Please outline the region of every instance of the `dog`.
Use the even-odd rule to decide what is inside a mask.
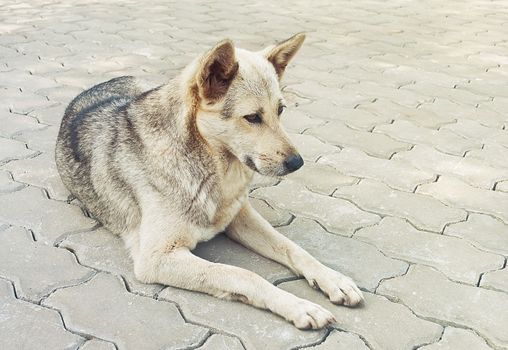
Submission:
[[[56,144],[56,163],[63,182],[69,190],[106,228],[122,237],[133,261],[135,277],[145,283],[158,283],[239,301],[280,315],[300,329],[318,329],[336,321],[334,316],[322,307],[278,288],[251,271],[232,266],[206,261],[190,253],[199,242],[207,241],[222,231],[233,240],[258,253],[288,267],[296,274],[305,278],[311,286],[324,292],[333,303],[354,306],[362,302],[362,293],[350,278],[323,265],[304,250],[278,232],[252,208],[248,198],[249,186],[255,172],[267,176],[283,176],[300,168],[304,162],[282,127],[280,117],[286,107],[279,84],[288,64],[303,44],[306,35],[300,33],[284,41],[256,52],[236,48],[231,40],[223,40],[197,58],[166,84],[147,90],[139,80],[129,76],[112,79],[84,91],[71,102],[64,113]]]

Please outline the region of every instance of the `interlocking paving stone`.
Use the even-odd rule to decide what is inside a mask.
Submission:
[[[471,242],[474,245],[484,250],[508,256],[508,235],[506,234],[508,231],[508,225],[504,224],[501,220],[487,215],[472,213],[468,216],[467,221],[449,225],[445,229],[443,234],[464,238]]]
[[[491,289],[502,291],[508,293],[508,268],[504,268],[496,271],[488,272],[484,274],[481,280],[480,286]]]
[[[14,140],[0,137],[0,165],[7,162],[18,159],[22,159],[31,156],[35,155],[37,152],[33,150],[27,149],[24,143]]]
[[[369,349],[365,344],[360,338],[359,336],[352,333],[337,331],[332,331],[329,335],[324,342],[318,345],[306,348],[306,349],[323,350],[336,350],[340,349],[355,350],[367,350]]]
[[[462,208],[475,212],[490,214],[499,218],[508,224],[508,194],[503,192],[483,190],[470,186],[457,178],[446,176],[441,176],[437,182],[420,186],[416,192],[432,196],[451,206]]]
[[[44,153],[36,157],[10,162],[4,167],[12,173],[13,177],[16,181],[32,185],[43,188],[47,190],[50,198],[60,200],[67,200],[70,194],[62,182],[57,170],[53,154]]]
[[[455,123],[449,124],[442,127],[442,129],[446,129],[454,132],[466,138],[480,141],[482,143],[492,143],[496,141],[496,137],[497,138],[505,139],[504,138],[508,137],[508,132],[500,129],[488,127],[483,125],[477,121],[472,120],[468,119],[460,119]]]
[[[238,339],[220,334],[213,334],[210,338],[209,337],[202,346],[197,349],[201,350],[243,350],[244,348],[241,343]]]
[[[36,302],[56,288],[77,284],[91,277],[94,272],[78,264],[71,252],[42,244],[33,241],[31,235],[24,229],[17,227],[12,227],[0,233],[0,275],[12,281],[15,285],[18,297]]]
[[[82,350],[114,350],[116,349],[114,344],[104,341],[96,339],[93,339],[88,341],[78,349]]]
[[[14,181],[12,178],[12,175],[8,172],[4,170],[0,170],[0,194],[2,193],[13,192],[20,189],[24,187],[25,185]]]
[[[121,238],[102,228],[92,231],[73,234],[67,237],[58,245],[61,247],[71,249],[76,255],[81,264],[101,271],[105,271],[122,276],[126,280],[129,290],[135,293],[149,296],[153,296],[164,287],[156,284],[145,284],[137,281],[134,276],[133,269],[133,263]]]
[[[289,134],[291,141],[292,141],[304,160],[312,161],[316,161],[321,155],[335,152],[339,150],[338,148],[331,145],[323,142],[311,135],[303,134]]]
[[[394,160],[397,154],[390,160],[370,156],[359,150],[351,148],[345,148],[338,153],[322,156],[317,163],[329,164],[345,174],[355,176],[377,180],[383,182],[391,187],[405,191],[412,191],[420,184],[431,181],[436,178],[432,171],[423,171],[397,160]]]
[[[36,118],[40,122],[48,125],[52,125],[59,126],[65,110],[67,104],[56,104],[52,102],[51,106],[47,106],[46,108],[37,108],[30,111],[29,116]]]
[[[477,287],[463,285],[449,280],[441,273],[428,267],[414,264],[406,275],[382,282],[378,290],[381,294],[396,298],[409,307],[419,316],[439,320],[445,323],[474,329],[492,345],[502,348],[508,346],[508,335],[503,327],[498,326],[502,324],[508,324],[508,313],[501,310],[508,310],[508,294]]]
[[[404,274],[408,267],[408,263],[388,258],[372,245],[361,242],[357,240],[328,233],[318,224],[312,220],[296,218],[290,225],[277,229],[282,233],[305,249],[312,255],[324,264],[352,278],[360,287],[373,292],[382,279]]]
[[[506,181],[501,181],[496,184],[495,190],[498,191],[504,192],[508,192],[508,180],[504,180]]]
[[[168,287],[159,294],[159,299],[175,302],[179,305],[187,320],[224,331],[241,338],[247,349],[264,349],[271,350],[290,349],[298,345],[316,342],[324,336],[324,330],[315,331],[313,330],[301,331],[280,317],[266,311],[254,308],[245,304],[216,298],[202,293],[197,293],[175,288]]]
[[[369,293],[364,293],[365,305],[354,308],[332,305],[323,294],[311,288],[303,281],[294,281],[281,284],[281,288],[298,296],[319,304],[333,313],[337,320],[336,327],[342,330],[353,332],[362,336],[368,343],[372,349],[410,349],[416,344],[428,343],[438,340],[441,334],[442,327],[437,324],[418,318],[406,306],[392,302],[384,297]]]
[[[425,350],[451,350],[464,349],[485,350],[489,350],[491,349],[484,340],[473,332],[469,330],[451,327],[446,327],[442,338],[439,342],[421,347],[420,349]]]
[[[173,304],[132,294],[126,291],[124,285],[118,277],[104,273],[100,273],[88,282],[77,286],[58,290],[42,302],[43,304],[60,310],[68,328],[86,334],[93,334],[102,339],[113,342],[123,349],[159,349],[163,347],[180,348],[195,345],[206,336],[208,329],[185,323],[178,310]],[[102,305],[97,309],[95,305]]]
[[[221,263],[241,267],[254,272],[271,282],[295,276],[290,270],[271,260],[267,259],[248,249],[234,242],[223,235],[220,235],[207,242],[200,243],[193,252],[200,257],[213,262]]]
[[[398,140],[415,144],[425,144],[434,147],[442,152],[461,156],[467,151],[481,148],[481,144],[476,141],[468,140],[448,130],[439,130],[439,131],[417,126],[408,121],[398,120],[392,124],[388,124],[377,126],[374,130],[374,132],[388,135]]]
[[[289,174],[286,178],[300,183],[308,188],[313,192],[321,193],[329,196],[338,187],[344,185],[350,185],[355,183],[359,180],[354,177],[341,174],[340,172],[332,167],[323,164],[315,163],[306,163],[303,167],[296,172]]]
[[[374,214],[368,213],[361,210],[349,202],[344,200],[313,193],[304,188],[303,185],[288,180],[284,180],[277,186],[270,188],[260,188],[255,190],[252,195],[266,200],[274,206],[300,216],[317,220],[329,230],[333,232],[345,235],[351,235],[353,231],[361,227],[371,225],[379,221],[380,217]]]
[[[356,130],[350,128],[340,121],[332,121],[324,126],[320,126],[308,129],[305,133],[308,134],[313,135],[332,144],[343,147],[352,147],[357,148],[374,157],[389,158],[393,153],[404,150],[407,150],[410,146],[409,144],[397,141],[383,134],[369,132]]]
[[[28,228],[33,230],[36,240],[51,245],[61,236],[66,233],[76,232],[89,230],[97,224],[95,221],[84,216],[80,208],[74,205],[47,199],[41,190],[33,187],[28,187],[19,191],[2,195],[0,199],[6,203],[10,203],[9,207],[5,205],[0,206],[0,220],[11,224]],[[44,212],[39,209],[44,207]]]
[[[325,123],[325,121],[320,119],[310,117],[305,113],[301,111],[292,109],[294,110],[285,112],[281,117],[281,120],[284,127],[288,132],[297,133],[302,133],[307,129],[314,126],[320,125]]]
[[[54,154],[56,139],[58,132],[58,127],[54,126],[49,126],[42,129],[23,131],[12,138],[23,142],[27,144],[30,149],[48,153],[50,154]]]
[[[418,230],[402,219],[390,217],[384,217],[378,225],[361,229],[355,233],[354,237],[374,245],[387,255],[408,261],[434,267],[447,275],[450,279],[476,285],[481,273],[503,267],[504,260],[502,256],[484,252],[475,248],[464,240],[457,238]]]
[[[366,179],[361,180],[359,184],[347,187],[340,187],[335,191],[334,196],[342,198],[347,198],[364,210],[372,211],[381,214],[399,217],[407,219],[417,227],[421,229],[437,232],[441,232],[446,224],[461,221],[465,219],[467,214],[462,210],[449,207],[432,197],[415,193],[410,193],[392,189],[381,183]]]
[[[491,189],[496,182],[508,178],[508,169],[501,169],[490,166],[478,160],[445,154],[438,151],[431,147],[423,145],[417,145],[409,151],[395,154],[392,159],[400,160],[408,163],[416,168],[436,173],[440,175],[451,175],[459,178],[473,186],[480,187],[486,189]]]
[[[0,112],[0,124],[2,127],[0,130],[0,136],[7,138],[11,138],[22,131],[27,130],[35,130],[45,127],[42,125],[37,123],[35,119],[23,115],[8,113]]]
[[[495,144],[485,144],[482,149],[474,149],[466,153],[466,158],[472,158],[481,160],[487,164],[489,164],[492,166],[500,168],[508,168],[508,163],[507,159],[508,155],[508,149],[503,146]]]
[[[271,206],[265,201],[260,199],[254,198],[250,198],[250,203],[262,216],[265,219],[273,226],[281,226],[285,225],[291,221],[292,215],[285,211],[276,209]]]
[[[0,348],[5,349],[39,349],[42,345],[48,349],[69,349],[76,348],[82,342],[82,338],[67,331],[65,329],[57,312],[16,298],[11,284],[5,280],[0,278]]]

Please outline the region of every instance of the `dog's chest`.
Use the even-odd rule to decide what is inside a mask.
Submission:
[[[220,200],[210,207],[209,218],[210,225],[203,227],[197,232],[197,237],[198,241],[205,241],[211,239],[217,234],[225,230],[227,226],[231,223],[243,206],[248,197],[248,190],[252,177],[252,172],[246,169],[240,163],[233,164],[221,178],[218,184],[221,192]]]

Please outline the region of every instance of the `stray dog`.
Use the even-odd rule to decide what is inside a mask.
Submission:
[[[65,110],[56,145],[56,163],[64,184],[106,228],[122,237],[133,260],[135,277],[144,283],[158,283],[210,294],[216,297],[236,300],[276,313],[300,328],[321,328],[335,321],[334,316],[322,307],[281,290],[254,273],[237,267],[206,261],[190,253],[198,242],[205,241],[224,231],[231,239],[268,258],[285,265],[300,276],[304,276],[310,285],[323,291],[333,303],[354,306],[363,300],[362,293],[351,279],[323,265],[301,248],[277,231],[253,209],[248,200],[248,191],[254,172],[269,176],[281,176],[301,168],[303,161],[280,124],[280,117],[285,107],[279,82],[289,62],[300,48],[305,38],[305,34],[298,34],[287,40],[258,52],[235,48],[231,40],[224,40],[189,64],[179,75],[166,84],[147,91],[134,77],[120,77],[97,85],[77,96]]]

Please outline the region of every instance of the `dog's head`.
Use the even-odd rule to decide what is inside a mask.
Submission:
[[[200,134],[208,143],[224,148],[249,167],[263,175],[272,176],[281,176],[299,169],[303,164],[303,160],[289,139],[281,124],[280,118],[286,106],[280,90],[279,82],[289,62],[300,48],[305,38],[305,34],[298,34],[285,41],[258,52],[253,52],[237,48],[228,40],[222,41],[201,57],[197,64],[195,80],[199,99],[196,114],[196,124]]]

